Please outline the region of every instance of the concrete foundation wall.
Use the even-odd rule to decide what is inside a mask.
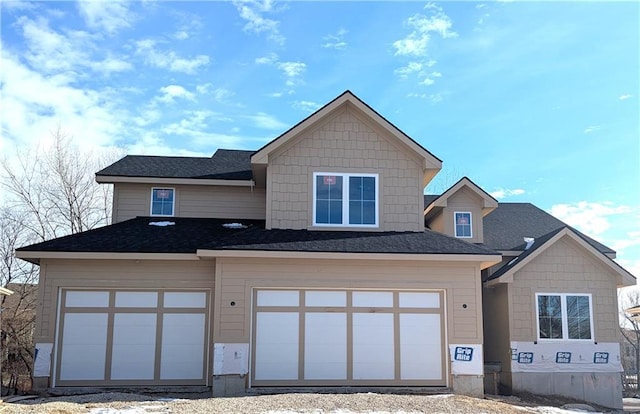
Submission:
[[[453,375],[452,378],[452,388],[455,394],[465,395],[480,398],[484,398],[484,380],[483,376],[477,375],[478,376],[470,375]]]
[[[557,395],[569,397],[615,409],[622,409],[622,382],[620,373],[511,373],[513,393],[524,392],[546,395]]]

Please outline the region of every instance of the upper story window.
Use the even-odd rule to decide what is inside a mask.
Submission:
[[[318,173],[314,173],[313,226],[345,226],[378,227],[378,174]]]
[[[472,220],[470,212],[455,212],[454,217],[455,237],[462,238],[472,238]]]
[[[151,201],[151,210],[150,212],[152,216],[174,216],[174,209],[175,199],[174,194],[175,192],[173,188],[152,188]]]
[[[575,340],[589,340],[593,339],[593,324],[591,299],[591,295],[587,294],[536,294],[537,304],[538,334],[538,339]]]

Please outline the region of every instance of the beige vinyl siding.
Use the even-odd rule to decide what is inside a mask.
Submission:
[[[557,241],[515,274],[510,294],[512,305],[512,341],[535,341],[537,337],[536,293],[581,293],[592,294],[592,300],[594,323],[594,340],[598,342],[618,342],[618,306],[616,294],[616,278],[612,271],[596,259],[579,244],[567,237],[563,237]]]
[[[34,334],[34,342],[53,342],[54,338],[57,313],[58,292],[61,287],[94,289],[98,288],[119,289],[160,289],[164,288],[187,289],[214,289],[214,261],[170,261],[120,260],[50,260],[42,260],[37,311],[37,321]]]
[[[443,210],[442,218],[443,228],[443,232],[448,235],[455,236],[454,215],[455,212],[470,212],[472,217],[472,238],[464,238],[464,240],[473,243],[483,243],[483,231],[482,210],[483,200],[471,190],[463,186],[459,191],[449,197],[447,201],[447,206]]]
[[[265,219],[265,190],[260,188],[193,185],[161,185],[118,183],[114,185],[114,203],[113,222],[120,222],[138,216],[150,216],[150,199],[152,187],[175,188],[175,209],[174,216],[181,217],[199,217],[249,219]]]
[[[221,343],[250,342],[251,288],[297,288],[372,289],[445,290],[445,295],[448,338],[449,343],[482,343],[481,297],[479,267],[471,265],[427,264],[423,262],[389,261],[370,263],[359,260],[248,259],[217,258],[216,290],[214,304],[214,340]]]
[[[312,226],[313,220],[313,172],[369,173],[379,175],[379,227],[372,230],[395,231],[420,231],[424,229],[422,187],[423,172],[420,159],[408,149],[402,148],[395,138],[382,131],[350,105],[345,105],[332,114],[315,128],[304,133],[269,158],[267,185],[269,193],[267,208],[267,228],[307,229]]]

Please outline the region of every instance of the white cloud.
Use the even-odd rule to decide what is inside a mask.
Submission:
[[[428,73],[427,70],[436,64],[436,60],[428,58],[429,46],[434,36],[438,36],[442,39],[456,37],[457,33],[452,30],[452,20],[446,15],[441,7],[433,3],[429,3],[424,7],[428,14],[416,14],[410,17],[405,21],[405,25],[411,29],[410,33],[403,38],[393,42],[396,56],[401,56],[408,57],[412,59],[408,64],[395,70],[394,73],[402,79],[406,79],[410,76],[415,76],[420,84],[424,86],[429,86],[435,83],[434,78],[441,77],[442,73],[435,71]]]
[[[396,41],[392,44],[396,50],[395,55],[406,56],[425,56],[427,53],[427,48],[431,38],[431,34],[437,34],[444,38],[456,37],[457,33],[451,30],[452,26],[452,21],[444,12],[440,6],[431,3],[424,7],[431,12],[429,16],[421,14],[416,14],[408,18],[405,24],[413,30],[404,38]]]
[[[179,85],[167,85],[169,86],[162,87],[158,90],[164,95],[156,98],[159,101],[166,103],[173,103],[177,99],[184,99],[193,101],[195,97],[193,93],[188,91],[183,87]]]
[[[302,110],[303,111],[308,112],[312,112],[318,109],[322,105],[312,101],[300,100],[298,101],[294,101],[292,105],[294,109]]]
[[[86,88],[79,89],[70,83],[70,77],[38,72],[30,68],[11,52],[5,48],[0,56],[0,82],[2,86],[2,99],[3,115],[0,120],[3,144],[12,142],[16,145],[34,147],[50,141],[50,131],[55,131],[59,126],[72,136],[81,149],[91,149],[96,147],[113,145],[125,137],[125,126],[128,115],[122,108],[120,94],[116,91],[108,89],[101,90]]]
[[[409,37],[395,41],[393,44],[396,50],[396,55],[409,56],[425,56],[429,39],[429,36],[425,34],[418,37],[411,35]]]
[[[273,64],[277,62],[278,60],[278,55],[274,53],[270,53],[269,55],[257,58],[256,57],[255,63],[260,64]]]
[[[619,100],[625,100],[629,99],[633,97],[633,95],[629,94],[624,94],[619,97]]]
[[[575,204],[557,204],[552,206],[550,210],[551,214],[570,225],[590,235],[595,236],[599,235],[608,230],[611,226],[610,220],[615,216],[630,213],[634,210],[631,207],[624,205],[617,206],[609,202],[600,203],[596,202],[581,201]]]
[[[279,61],[278,55],[274,53],[269,54],[269,55],[261,57],[255,59],[255,63],[261,65],[272,65],[278,68],[283,74],[285,78],[285,85],[290,88],[299,84],[302,83],[301,75],[306,71],[306,64],[302,62],[285,62]]]
[[[410,62],[405,66],[397,69],[393,72],[403,78],[409,77],[407,76],[414,73],[420,73],[425,65],[421,62],[417,62],[414,61]]]
[[[233,3],[236,7],[241,18],[247,22],[243,29],[248,32],[252,32],[257,34],[266,33],[269,39],[280,45],[284,44],[286,38],[279,33],[279,21],[265,17],[264,14],[272,11],[272,3],[268,0],[263,2],[255,1],[234,1]]]
[[[301,75],[306,69],[306,64],[301,62],[279,62],[277,65],[278,68],[281,69],[284,74],[287,78],[295,78]]]
[[[345,42],[344,37],[348,31],[344,29],[340,29],[334,34],[329,34],[323,38],[324,42],[321,46],[324,48],[339,50],[343,50],[347,47],[347,43]]]
[[[260,112],[255,115],[247,116],[245,117],[253,122],[255,126],[262,129],[273,130],[282,130],[286,129],[289,125],[285,123],[278,120],[274,117],[262,112]]]
[[[444,100],[445,94],[443,93],[432,93],[434,94],[422,93],[412,92],[406,95],[410,98],[415,98],[429,100],[432,105],[438,104]]]
[[[100,1],[82,0],[78,2],[78,8],[88,27],[98,30],[105,31],[110,34],[114,34],[121,29],[132,26],[133,15],[128,8],[128,2],[118,0]]]
[[[597,125],[591,125],[593,126],[589,126],[582,132],[586,134],[588,134],[597,131],[601,129],[601,126]]]
[[[501,199],[512,196],[516,196],[521,195],[525,193],[525,190],[517,188],[518,189],[508,189],[500,188],[498,189],[493,191],[489,193],[491,196],[497,199]]]
[[[178,40],[184,40],[189,38],[189,33],[185,31],[178,31],[173,34],[173,37]]]
[[[180,72],[188,74],[192,74],[199,68],[208,64],[210,60],[209,56],[205,55],[198,55],[190,59],[180,57],[173,51],[159,51],[156,46],[156,41],[149,39],[136,41],[136,54],[143,56],[146,64],[159,68],[168,70],[174,72]]]

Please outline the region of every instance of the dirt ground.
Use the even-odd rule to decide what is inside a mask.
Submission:
[[[499,397],[493,396],[483,399],[447,394],[423,395],[363,393],[336,394],[312,393],[294,393],[267,395],[259,395],[230,398],[210,398],[210,394],[152,395],[112,392],[81,395],[25,399],[14,402],[5,402],[0,405],[0,414],[50,413],[55,414],[127,414],[206,413],[287,414],[305,413],[322,414],[346,414],[359,413],[373,414],[392,413],[396,414],[429,413],[448,413],[549,414],[572,413],[567,405],[575,402],[568,399],[527,395],[516,397]],[[593,406],[595,412],[612,412],[601,407]]]

